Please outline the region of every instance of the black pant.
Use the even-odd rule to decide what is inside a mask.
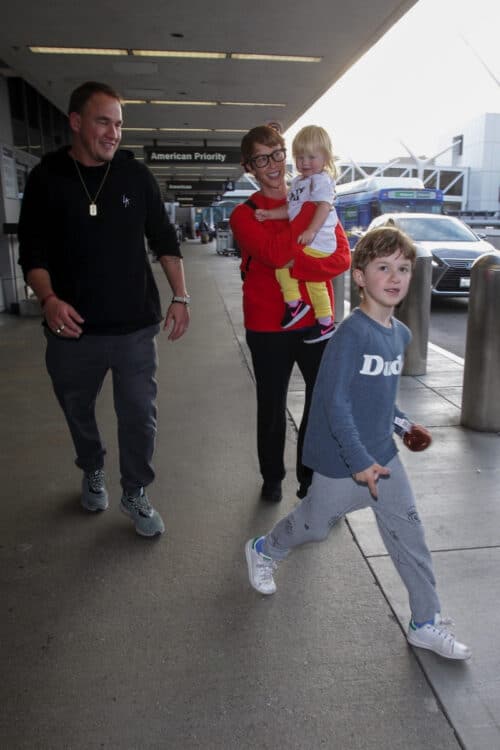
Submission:
[[[152,464],[156,433],[156,397],[157,389],[155,374],[158,362],[155,338],[160,326],[154,325],[129,334],[109,336],[83,335],[80,340],[60,338],[47,330],[46,362],[56,396],[64,412],[75,445],[77,466],[85,472],[103,468],[105,451],[95,417],[96,400],[108,370],[112,371],[114,404],[118,422],[118,435],[121,481],[124,490],[133,494],[140,487],[149,485],[155,476]]]
[[[289,383],[294,364],[297,363],[305,382],[305,404],[298,435],[296,473],[299,484],[309,486],[312,476],[312,470],[302,464],[302,448],[313,389],[322,356],[326,343],[307,344],[303,343],[304,331],[282,332],[255,332],[246,330],[246,340],[251,352],[257,392],[257,445],[260,470],[264,480],[271,481],[280,481],[285,477],[284,452],[286,429],[286,403]]]

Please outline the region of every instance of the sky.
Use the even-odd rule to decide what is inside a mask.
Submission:
[[[500,0],[419,0],[415,6],[284,134],[289,144],[299,128],[309,124],[322,125],[330,134],[336,155],[343,159],[382,162],[406,154],[402,141],[417,155],[431,157],[451,141],[453,135],[460,134],[462,125],[485,112],[500,112]]]

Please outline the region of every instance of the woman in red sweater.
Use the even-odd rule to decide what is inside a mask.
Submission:
[[[308,226],[315,211],[314,203],[306,203],[300,214],[290,223],[286,220],[257,221],[254,214],[256,208],[271,209],[285,204],[287,193],[285,177],[286,155],[284,138],[274,129],[267,126],[258,126],[249,131],[242,140],[242,164],[258,181],[260,188],[247,202],[236,207],[231,215],[230,224],[241,253],[241,266],[243,277],[243,309],[247,343],[251,353],[257,389],[257,442],[260,470],[264,481],[261,494],[262,499],[278,502],[282,499],[281,483],[285,475],[284,452],[286,429],[286,405],[288,386],[293,367],[296,362],[305,381],[305,405],[298,436],[296,473],[299,484],[297,496],[304,497],[311,480],[312,471],[303,465],[301,459],[303,440],[313,387],[326,342],[309,345],[304,343],[304,330],[315,324],[313,309],[292,327],[284,330],[280,327],[284,309],[283,296],[275,276],[275,269],[288,266],[293,277],[298,279],[303,299],[310,304],[304,281],[327,281],[333,307],[333,291],[331,279],[349,269],[350,259],[349,244],[340,223],[336,228],[337,249],[332,255],[316,258],[304,254],[296,239]]]

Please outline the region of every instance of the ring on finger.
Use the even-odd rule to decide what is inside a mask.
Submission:
[[[62,328],[61,327],[57,327],[55,330],[56,335],[57,334],[60,334],[62,332]]]

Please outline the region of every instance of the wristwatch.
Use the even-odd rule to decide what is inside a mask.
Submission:
[[[191,298],[189,294],[184,295],[186,296],[180,296],[174,295],[171,303],[180,303],[185,305],[189,305],[191,301]]]

